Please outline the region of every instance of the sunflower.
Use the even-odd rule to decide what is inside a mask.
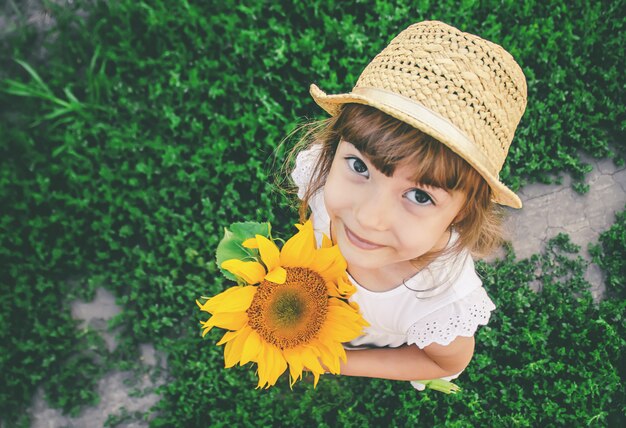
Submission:
[[[244,241],[243,246],[258,255],[254,261],[235,259],[225,260],[220,266],[234,275],[243,285],[232,287],[202,303],[197,302],[201,310],[212,314],[207,321],[201,322],[204,336],[214,327],[228,330],[217,344],[224,345],[225,368],[253,362],[258,365],[258,387],[267,388],[275,384],[280,375],[289,368],[290,386],[301,378],[305,368],[314,374],[314,387],[325,370],[339,375],[341,360],[346,361],[346,355],[342,344],[359,336],[367,324],[360,315],[356,304],[346,301],[356,290],[347,278],[345,261],[336,247],[324,236],[321,248],[317,249],[311,220],[302,225],[296,225],[300,231],[287,241],[280,251],[272,239],[259,235]]]

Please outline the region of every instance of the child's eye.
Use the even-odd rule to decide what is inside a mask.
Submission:
[[[418,189],[413,189],[405,193],[405,197],[415,204],[420,205],[425,205],[434,204],[433,200],[430,195],[422,190]]]
[[[368,176],[368,169],[365,163],[360,159],[356,157],[347,157],[346,159],[351,170],[355,172],[360,175],[367,176]]]

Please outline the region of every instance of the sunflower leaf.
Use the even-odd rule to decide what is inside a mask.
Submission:
[[[216,261],[223,275],[227,278],[234,281],[238,280],[233,274],[221,268],[221,264],[225,261],[231,259],[236,259],[244,261],[250,261],[259,259],[258,250],[254,249],[246,248],[242,245],[244,241],[257,235],[261,235],[270,238],[271,227],[269,223],[245,222],[238,222],[230,224],[229,228],[224,228],[224,236],[218,245],[216,253]]]

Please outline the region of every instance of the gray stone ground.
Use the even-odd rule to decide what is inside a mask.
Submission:
[[[626,202],[626,167],[616,167],[611,159],[599,160],[587,159],[595,168],[588,176],[589,192],[581,196],[572,189],[568,178],[560,185],[533,184],[526,187],[519,193],[524,205],[523,210],[511,210],[507,225],[511,233],[510,238],[518,259],[525,258],[542,250],[547,240],[561,232],[569,233],[573,242],[581,246],[581,255],[589,261],[588,244],[597,242],[599,234],[610,227],[615,222],[615,213],[624,209]],[[126,381],[133,376],[127,372],[113,372],[104,377],[97,385],[101,400],[98,406],[87,408],[76,418],[65,417],[57,410],[48,407],[40,390],[35,396],[30,411],[33,417],[32,428],[83,427],[102,427],[109,414],[134,416],[117,426],[130,428],[148,426],[146,419],[150,417],[149,408],[158,401],[158,396],[152,393],[142,397],[135,397],[129,393],[139,385],[129,386]],[[91,327],[101,331],[110,350],[115,348],[114,336],[106,330],[106,321],[122,310],[116,305],[114,296],[100,288],[93,302],[73,302],[72,315]],[[590,263],[586,276],[592,285],[592,292],[596,298],[600,298],[604,289],[602,273],[596,264]],[[142,363],[149,367],[154,367],[158,360],[151,345],[147,344],[142,347]],[[154,383],[147,374],[140,380],[139,389],[149,389],[164,381],[163,375]]]
[[[96,406],[87,408],[76,418],[64,416],[59,410],[50,408],[46,402],[41,389],[36,393],[30,410],[33,428],[57,428],[61,427],[76,428],[102,427],[109,416],[112,415],[125,420],[118,427],[132,428],[148,426],[146,418],[150,418],[149,409],[157,402],[159,397],[150,391],[164,382],[165,370],[154,380],[150,374],[165,359],[157,354],[151,344],[143,344],[141,348],[141,362],[147,370],[137,380],[133,373],[116,371],[109,373],[100,380],[97,387],[101,402]],[[116,346],[114,334],[107,329],[107,321],[121,312],[122,308],[115,303],[115,296],[103,288],[99,288],[92,302],[76,301],[72,303],[72,317],[82,321],[79,329],[88,327],[97,331],[102,335],[109,351],[113,351]],[[137,397],[134,391],[143,391],[148,393]]]
[[[615,222],[615,213],[624,210],[626,203],[626,167],[616,167],[612,159],[597,160],[585,158],[585,161],[593,166],[593,170],[587,177],[586,181],[590,186],[590,190],[582,195],[571,189],[571,177],[565,177],[562,185],[551,185],[535,184],[527,186],[520,191],[519,195],[523,202],[523,210],[510,210],[507,227],[511,234],[510,239],[518,259],[526,258],[533,254],[541,252],[546,242],[559,233],[567,233],[573,242],[581,247],[581,256],[591,262],[587,246],[597,242],[598,236]],[[596,264],[590,263],[585,276],[592,286],[592,293],[596,299],[600,298],[604,291],[602,272]]]

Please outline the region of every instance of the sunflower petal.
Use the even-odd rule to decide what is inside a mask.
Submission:
[[[342,309],[346,311],[345,314],[355,320],[359,319],[362,325],[369,326],[369,324],[362,318],[358,304],[356,302],[350,301],[346,302],[345,300],[334,298],[330,298],[328,301],[328,307],[337,307]]]
[[[341,309],[329,305],[329,310],[327,316],[327,321],[320,331],[319,337],[323,337],[328,340],[336,341],[341,343],[350,341],[358,337],[362,334],[362,325],[359,324],[357,320],[352,318],[352,315]]]
[[[261,235],[256,235],[257,245],[258,243],[261,258],[268,271],[269,272],[273,270],[280,265],[280,252],[276,244],[267,238]]]
[[[224,350],[224,367],[227,368],[233,367],[239,359],[239,355],[234,350],[234,340],[226,343]]]
[[[247,326],[241,330],[243,330],[241,334],[239,335],[233,340],[227,343],[226,346],[231,345],[228,357],[225,347],[225,356],[226,368],[230,368],[239,362],[241,364],[244,347],[248,337],[253,330]]]
[[[343,346],[336,342],[328,342],[324,343],[319,343],[315,344],[315,348],[319,350],[321,363],[333,374],[339,374],[340,370],[340,364],[337,353],[339,347],[343,351]]]
[[[338,293],[344,298],[348,298],[353,295],[356,291],[356,287],[352,283],[347,277],[346,275],[342,275],[337,279],[336,284],[336,288]]]
[[[357,328],[359,329],[344,327],[338,329],[336,325],[332,333],[333,334],[329,336],[334,340],[341,343],[348,342],[355,339],[363,334],[361,328]]]
[[[243,279],[249,284],[256,284],[262,281],[266,273],[266,271],[260,263],[256,262],[247,262],[236,259],[230,259],[222,262],[221,268],[228,271],[234,275]]]
[[[265,280],[278,284],[284,284],[286,280],[287,275],[287,271],[283,268],[279,266],[280,267],[278,267],[274,269],[265,276]]]
[[[256,238],[250,238],[243,241],[242,246],[246,248],[252,249],[256,249],[258,248],[258,244],[256,240]]]
[[[280,349],[268,344],[267,343],[264,347],[262,358],[259,358],[258,369],[259,381],[257,387],[266,388],[266,389],[275,384],[278,378],[287,368],[287,364],[281,353]]]
[[[212,313],[214,308],[218,306],[232,295],[232,293],[236,292],[238,287],[230,287],[222,292],[208,299],[202,304],[197,300],[195,301],[200,308],[200,310],[207,312]]]
[[[206,335],[213,327],[212,325],[206,325],[205,322],[201,322],[199,323],[203,326],[202,337],[205,337]]]
[[[203,323],[203,328],[209,328],[214,326],[228,330],[237,330],[245,326],[248,321],[248,317],[246,312],[220,312],[212,315],[208,320]]]
[[[322,239],[322,243],[321,248],[329,248],[333,246],[332,240],[325,234],[323,234]]]
[[[281,265],[287,267],[306,267],[310,265],[314,259],[316,249],[315,238],[312,223],[309,219],[304,225],[295,225],[299,227],[299,232],[287,241],[283,247],[280,256]]]
[[[236,286],[230,288],[225,291],[206,301],[200,308],[204,311],[211,313],[220,312],[240,312],[248,309],[258,288],[254,286]]]
[[[269,367],[271,363],[270,359],[274,356],[270,351],[271,345],[267,343],[264,343],[260,352],[260,357],[258,361],[258,368],[257,372],[259,379],[258,383],[257,388],[265,388],[270,387],[268,377]]]
[[[319,381],[320,375],[324,373],[321,373],[313,372],[314,378],[314,382],[313,386],[315,389]]]
[[[277,348],[270,346],[269,348],[271,353],[273,354],[270,360],[271,364],[269,367],[268,377],[269,385],[267,386],[272,386],[276,383],[278,378],[284,373],[287,368],[287,364],[283,356],[281,351]]]
[[[239,329],[241,330],[233,331],[227,331],[217,344],[219,346],[220,346],[232,340],[236,337],[242,333],[243,329]]]
[[[232,341],[230,341],[226,343],[224,350],[224,364],[225,368],[228,368],[233,366],[236,362],[232,364],[229,365],[230,360],[232,353]]]
[[[335,308],[331,309],[329,304],[329,312],[333,312],[336,317],[342,319],[347,328],[351,329],[357,337],[363,333],[364,329],[370,326],[368,322],[358,313],[351,309],[347,311],[341,309]]]
[[[257,361],[257,357],[262,349],[261,339],[257,332],[251,329],[250,333],[245,342],[243,349],[241,358],[240,365],[243,365],[251,361]]]
[[[296,381],[302,379],[302,373],[304,368],[298,348],[291,349],[286,349],[282,352],[288,364],[289,369],[290,373],[290,387],[293,387]]]
[[[303,362],[305,367],[309,370],[315,373],[324,373],[324,369],[319,362],[317,352],[313,347],[307,346],[305,350],[301,353],[301,358]]]
[[[307,347],[311,352],[303,352],[302,355],[305,365],[309,371],[313,372],[314,378],[314,388],[316,387],[320,377],[320,375],[325,373],[324,369],[319,362],[318,358],[319,350],[311,347]]]
[[[336,246],[329,248],[323,248],[316,251],[314,262],[310,265],[312,270],[317,272],[327,281],[332,281],[344,274],[347,268],[347,265],[340,252],[338,246]]]

